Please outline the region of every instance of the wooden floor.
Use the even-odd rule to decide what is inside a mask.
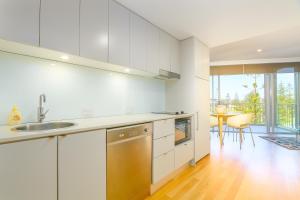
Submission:
[[[253,147],[250,135],[247,134],[245,143],[241,151],[239,148],[239,144],[232,141],[232,137],[226,135],[224,148],[220,149],[216,135],[212,135],[211,142],[211,154],[197,163],[196,167],[192,167],[186,170],[146,200],[168,200],[172,199],[195,200],[210,200],[218,199],[235,200],[300,200],[300,151],[295,151],[289,150],[255,136],[256,147]]]

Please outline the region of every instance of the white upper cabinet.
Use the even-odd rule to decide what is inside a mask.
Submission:
[[[156,74],[158,74],[159,70],[159,29],[153,25],[151,23],[147,22],[146,27],[146,32],[147,36],[146,39],[147,47],[146,52],[147,50],[146,57],[146,71]]]
[[[175,38],[171,36],[167,33],[163,31],[160,31],[159,38],[159,68],[164,70],[173,72],[178,73],[180,73],[179,52],[179,41]]]
[[[97,60],[107,62],[108,60],[108,0],[81,0],[80,7],[80,56]]]
[[[147,60],[147,34],[146,32],[147,24],[145,20],[139,16],[134,14],[135,13],[131,13],[130,17],[131,21],[130,20],[131,34],[131,43],[130,47],[131,51],[130,57],[131,55],[131,67],[141,70],[146,70]]]
[[[179,42],[178,40],[120,4],[114,0],[11,0],[0,0],[0,38],[49,49],[64,53],[109,63],[133,68],[145,72],[149,72],[153,75],[157,75],[160,69],[173,72],[180,73],[179,54]],[[200,67],[199,68],[199,74],[207,73]],[[52,56],[51,59],[60,60],[59,56]],[[44,58],[41,50],[39,57]],[[79,61],[73,61],[79,64],[84,65]],[[207,63],[199,63],[201,67]]]
[[[153,73],[158,74],[158,70],[159,64],[158,60],[159,58],[159,30],[153,25],[139,16],[132,13],[131,16],[131,66],[134,68],[145,71]]]
[[[41,5],[40,28],[40,46],[42,47],[60,51],[68,53],[75,55],[79,55],[79,10],[80,0],[41,0]]]
[[[110,0],[109,3],[109,62],[113,64],[121,65],[130,67],[130,12],[124,7],[113,0]]]
[[[58,184],[59,192],[59,200],[106,200],[106,130],[97,130],[88,132],[73,134],[65,136],[58,136],[58,176],[59,180]]]
[[[0,0],[0,38],[4,39],[18,42],[32,45],[37,46],[39,45],[39,18],[40,0]]]
[[[209,80],[210,67],[209,52],[209,48],[205,45],[200,42],[197,42],[196,45],[196,76],[203,79],[208,80]]]
[[[178,51],[180,51],[179,42],[177,39],[173,38],[171,38],[170,50],[171,52],[171,72],[174,72],[180,74],[180,63],[179,56],[180,52]]]
[[[165,32],[164,31],[160,31],[159,34],[159,68],[164,70],[169,71],[171,70],[170,66],[171,64],[171,60],[170,43],[171,37]]]
[[[11,143],[0,145],[0,200],[57,200],[57,137],[52,138],[47,138]]]

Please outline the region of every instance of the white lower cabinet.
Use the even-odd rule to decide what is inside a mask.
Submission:
[[[175,135],[174,134],[172,135],[164,136],[164,137],[154,140],[153,141],[153,156],[156,157],[160,155],[169,151],[173,150],[174,148]]]
[[[153,153],[152,160],[153,164],[152,171],[152,184],[154,184],[158,182],[164,178],[171,173],[174,169],[174,160],[175,138],[175,120],[173,119],[165,119],[167,120],[162,120],[153,122]]]
[[[160,155],[160,156],[153,159],[153,165],[152,182],[155,183],[156,183],[172,172],[174,169],[174,150],[173,150]]]
[[[176,169],[181,167],[185,164],[192,160],[194,157],[194,145],[193,141],[190,141],[186,142],[176,146],[175,149],[175,167]]]
[[[99,131],[94,131],[63,136],[58,136],[58,178],[59,176],[58,185],[58,194],[59,200],[106,200],[106,134],[105,130],[97,130]]]
[[[0,200],[57,200],[57,140],[55,136],[51,138],[47,138],[25,141],[6,144],[0,144]]]
[[[173,119],[168,119],[164,120],[156,121],[153,123],[153,130],[154,128],[153,137],[155,139],[160,138],[168,135],[175,134],[175,120]]]

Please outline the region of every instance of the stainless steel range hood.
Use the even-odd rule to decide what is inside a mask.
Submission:
[[[160,69],[159,71],[159,75],[157,76],[156,77],[156,78],[166,80],[171,80],[180,79],[180,74],[179,74],[172,72]]]

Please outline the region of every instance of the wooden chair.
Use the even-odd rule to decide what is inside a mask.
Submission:
[[[251,113],[246,113],[248,114],[243,114],[231,117],[230,116],[227,120],[227,126],[228,128],[232,127],[234,131],[235,129],[239,130],[240,140],[240,149],[241,149],[243,141],[244,138],[245,140],[244,133],[244,129],[249,128],[251,134],[253,145],[255,146],[254,138],[253,137],[253,133],[251,128],[250,125],[253,119],[253,114]],[[233,136],[234,138],[234,135]]]
[[[210,116],[210,128],[218,127],[218,118],[213,116]],[[219,137],[219,134],[218,135]]]
[[[218,126],[218,118],[213,116],[210,116],[210,126],[211,128],[217,126]]]

